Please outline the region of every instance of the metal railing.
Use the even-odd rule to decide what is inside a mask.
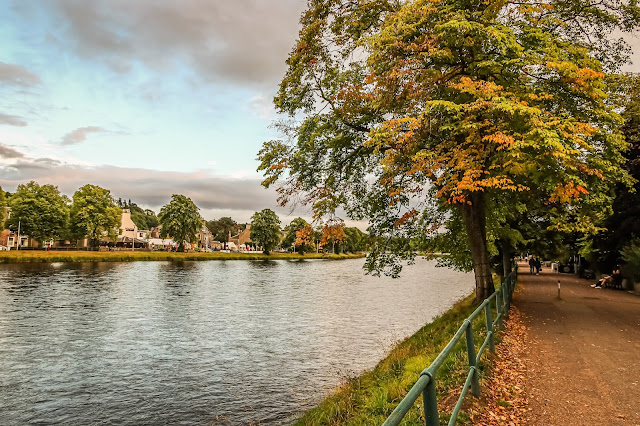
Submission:
[[[450,416],[449,425],[454,425],[465,397],[470,389],[473,396],[481,396],[478,371],[478,364],[484,351],[488,346],[491,352],[495,353],[494,326],[502,329],[504,320],[508,314],[517,278],[517,265],[513,272],[502,281],[501,287],[479,305],[475,310],[464,322],[447,345],[434,360],[429,367],[422,371],[417,381],[383,424],[383,426],[394,426],[399,424],[422,393],[425,422],[426,426],[440,426],[437,403],[436,386],[436,373],[464,335],[466,340],[469,370],[463,389],[455,407]],[[484,311],[487,335],[476,355],[473,334],[472,321]],[[494,321],[492,318],[492,301],[495,301],[496,317]]]

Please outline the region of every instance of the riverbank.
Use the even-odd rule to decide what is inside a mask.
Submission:
[[[170,252],[128,251],[103,252],[89,251],[2,251],[0,255],[0,263],[43,263],[66,262],[118,262],[141,261],[196,261],[219,260],[287,260],[320,259],[335,260],[359,258],[365,257],[365,253],[335,254],[322,254],[310,253],[303,255],[291,253],[272,253],[268,255],[259,252],[251,253],[235,253],[213,252],[208,253],[192,252],[188,253]]]
[[[431,363],[452,338],[462,323],[473,311],[477,306],[474,299],[474,295],[470,295],[456,304],[450,309],[414,334],[398,344],[373,370],[366,372],[360,376],[349,379],[317,406],[305,413],[297,421],[297,425],[353,424],[382,424],[416,381],[423,369]],[[465,342],[461,341],[457,346],[441,368],[436,381],[441,422],[447,422],[467,376],[467,356]],[[424,424],[421,403],[416,402],[405,417],[402,424]],[[487,333],[483,321],[476,321],[473,325],[477,346],[483,341]],[[479,367],[481,379],[488,370],[487,360],[491,355],[481,360]],[[464,423],[471,419],[464,411],[458,415],[458,420]]]

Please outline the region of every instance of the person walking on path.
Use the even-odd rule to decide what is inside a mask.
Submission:
[[[532,255],[529,259],[528,263],[530,267],[530,274],[534,275],[535,264],[536,266],[536,261],[534,257]]]
[[[537,258],[536,257],[535,262],[536,275],[539,275],[541,270],[541,262],[539,258]]]
[[[521,274],[518,279],[518,289],[514,296],[513,303],[523,316],[527,328],[526,345],[529,349],[524,357],[528,406],[527,425],[614,425],[619,424],[640,425],[640,372],[634,361],[640,351],[640,297],[626,292],[592,292],[587,280],[568,275],[562,277],[562,297],[557,296],[557,275],[542,272],[539,276]]]

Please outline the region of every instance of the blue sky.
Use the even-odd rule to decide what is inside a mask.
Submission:
[[[263,141],[278,137],[269,127],[276,115],[270,103],[286,68],[285,60],[297,37],[299,17],[307,2],[303,0],[0,0],[0,163],[0,186],[12,192],[17,184],[31,180],[58,185],[61,191],[69,195],[86,182],[109,188],[113,194],[157,211],[176,192],[192,197],[207,219],[229,215],[240,221],[248,221],[253,212],[267,207],[276,210],[287,223],[292,216],[308,216],[308,210],[277,209],[275,191],[262,189],[255,159]]]

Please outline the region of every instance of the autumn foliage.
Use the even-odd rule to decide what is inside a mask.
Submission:
[[[340,219],[331,219],[323,226],[322,231],[322,238],[320,242],[320,246],[332,245],[332,252],[335,253],[335,244],[343,241],[345,237],[345,227],[344,222]]]
[[[396,243],[420,230],[450,227],[453,219],[462,223],[476,279],[478,300],[493,292],[488,256],[490,245],[487,221],[495,217],[495,209],[533,208],[543,204],[552,230],[594,232],[610,211],[612,188],[618,183],[630,184],[629,176],[621,167],[627,145],[619,129],[621,122],[614,103],[607,96],[607,77],[625,61],[623,43],[609,37],[613,30],[631,31],[637,24],[640,13],[635,3],[612,0],[591,4],[576,0],[527,1],[393,0],[348,1],[344,0],[312,0],[301,19],[302,27],[275,100],[276,107],[292,119],[275,124],[286,139],[266,142],[259,155],[266,185],[277,184],[282,203],[301,202],[312,205],[316,216],[331,215],[341,206],[352,219],[369,219],[382,244],[372,252],[370,267],[379,270],[405,257],[391,255],[407,247]]]

